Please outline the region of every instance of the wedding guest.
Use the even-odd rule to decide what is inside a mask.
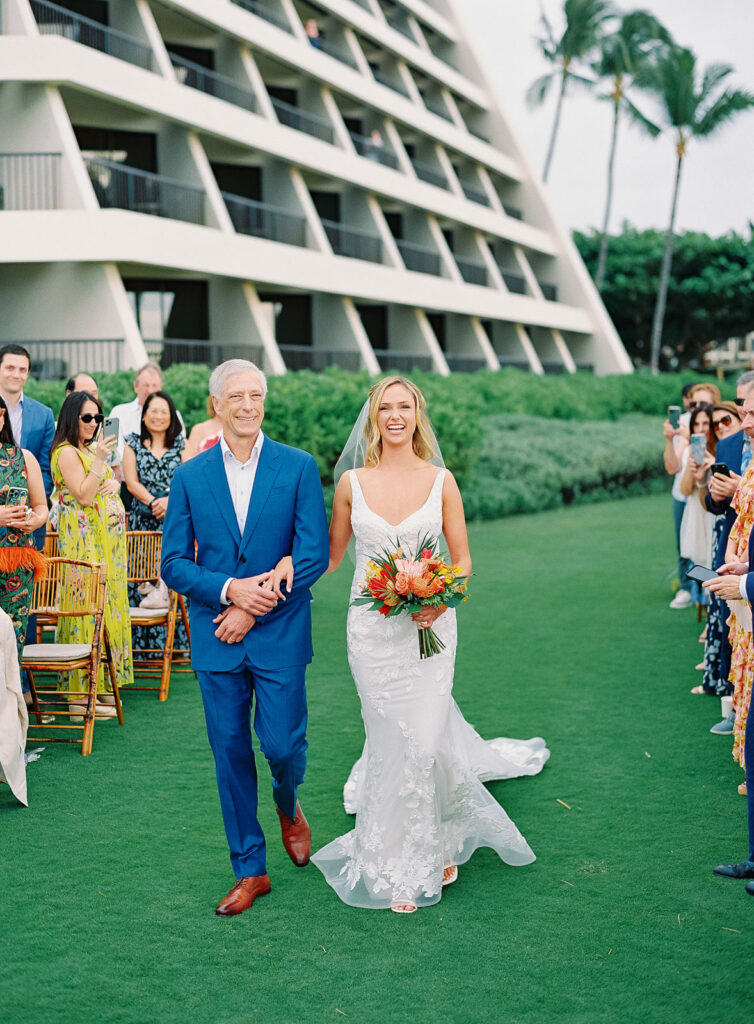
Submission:
[[[704,673],[702,683],[691,690],[693,694],[728,695],[732,689],[728,681],[729,661],[725,648],[729,649],[727,620],[729,613],[728,606],[713,593],[708,591],[709,597],[704,656],[702,666]],[[720,444],[727,438],[733,437],[741,431],[741,421],[738,406],[733,402],[721,402],[712,408],[712,427],[716,440],[715,463],[728,465],[720,453],[726,446]],[[723,510],[715,514],[710,567],[717,568],[723,561],[729,528],[726,531],[726,514]],[[709,496],[710,481],[700,490],[699,495],[705,506],[711,512]],[[738,474],[732,473],[725,481],[733,483],[741,478]]]
[[[6,781],[14,795],[23,806],[28,806],[25,763],[25,749],[28,724],[28,715],[22,692],[18,660],[16,654],[15,634],[13,625],[7,614],[0,607],[0,781]]]
[[[165,392],[159,391],[148,396],[144,403],[139,434],[131,433],[126,439],[123,467],[126,485],[134,498],[129,517],[129,526],[131,530],[162,531],[173,477],[181,463],[185,442],[173,401]],[[151,627],[141,626],[136,634],[139,648],[157,650],[164,647],[166,630],[164,626]],[[161,579],[154,592],[148,596],[148,607],[165,607],[168,603],[168,591]],[[175,648],[187,650],[189,642],[182,621],[176,629]],[[139,596],[132,585],[130,596],[131,605],[139,603]]]
[[[26,634],[33,591],[33,581],[44,574],[45,560],[34,544],[34,531],[43,528],[48,516],[42,473],[38,462],[32,453],[19,447],[14,440],[5,400],[0,396],[0,609],[8,615],[13,625],[19,666]],[[12,489],[16,490],[15,501],[7,502]]]
[[[98,398],[98,388],[96,382],[93,377],[83,372],[81,372],[71,377],[66,384],[65,395],[66,399],[72,393],[78,391],[85,391],[95,398]]]
[[[208,419],[197,424],[191,429],[183,454],[183,461],[187,461],[201,452],[206,450],[219,442],[223,424],[215,413],[211,395],[207,397],[207,411]]]
[[[51,466],[59,497],[58,528],[60,555],[64,557],[105,564],[107,572],[107,597],[105,611],[105,623],[109,636],[118,687],[133,683],[130,616],[128,603],[125,511],[119,496],[119,486],[105,460],[118,441],[114,436],[105,437],[100,427],[104,420],[101,403],[86,392],[74,392],[65,401],[61,409],[52,448]],[[90,643],[94,625],[93,618],[62,619],[58,627],[59,642]],[[109,677],[101,665],[98,682],[97,715],[110,717],[116,715]],[[77,671],[68,675],[71,711],[86,704],[85,672]]]
[[[681,459],[680,491],[686,498],[680,533],[681,556],[691,564],[711,565],[712,553],[712,538],[714,518],[700,499],[700,493],[706,489],[710,469],[714,461],[715,442],[712,427],[712,404],[699,404],[692,410],[689,426],[691,438],[698,434],[704,438],[705,450],[703,461],[697,464],[690,444],[684,449]],[[706,591],[702,590],[698,582],[690,580],[690,593],[695,604],[706,604],[709,599]]]

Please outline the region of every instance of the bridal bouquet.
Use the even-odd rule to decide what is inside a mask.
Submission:
[[[467,599],[468,576],[462,576],[460,567],[452,565],[449,559],[439,553],[439,540],[428,534],[421,539],[415,554],[407,553],[396,544],[394,551],[385,549],[368,560],[366,578],[360,586],[362,596],[352,602],[356,605],[368,605],[386,617],[413,613],[424,607],[438,608],[442,605],[452,607]],[[444,649],[444,644],[429,626],[418,630],[420,658],[428,658]]]

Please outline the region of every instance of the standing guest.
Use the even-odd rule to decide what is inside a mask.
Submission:
[[[131,530],[162,531],[168,504],[169,492],[175,472],[181,463],[185,442],[173,401],[166,393],[159,391],[148,396],[143,407],[140,434],[130,433],[126,439],[123,466],[125,482],[133,498],[128,524]],[[143,625],[138,632],[139,646],[145,649],[156,650],[165,646],[166,626],[148,627]],[[160,580],[154,595],[150,595],[149,605],[156,607],[168,606],[168,594],[166,585]],[[188,640],[182,621],[176,630],[175,647],[188,650]],[[133,591],[130,596],[132,605],[138,603],[138,595]]]
[[[215,413],[211,395],[207,398],[207,409],[208,419],[197,424],[191,429],[183,455],[183,461],[187,461],[203,451],[211,447],[219,441],[222,430],[222,423]]]
[[[84,372],[73,375],[66,384],[65,395],[66,399],[72,393],[78,391],[85,391],[95,398],[98,398],[98,388],[95,379]]]
[[[210,394],[224,430],[220,443],[180,466],[173,480],[164,531],[162,570],[167,585],[191,599],[192,664],[201,688],[209,740],[214,754],[220,801],[236,882],[215,910],[219,916],[232,916],[249,910],[256,898],[271,891],[265,864],[265,840],[257,815],[257,776],[252,746],[250,716],[254,697],[254,729],[271,770],[274,797],[286,851],[298,867],[308,863],[312,836],[296,796],[307,764],[305,670],[312,657],[310,588],[328,566],[328,534],[325,508],[316,461],[308,453],[277,443],[261,432],[267,379],[251,361],[234,359],[217,366],[210,379]],[[291,555],[295,579],[283,595],[278,584],[275,589],[263,587],[286,557]]]
[[[124,508],[119,496],[119,486],[105,460],[117,443],[114,436],[104,437],[100,426],[104,420],[101,403],[86,392],[74,392],[65,401],[61,409],[52,448],[51,466],[59,497],[58,529],[60,554],[64,557],[105,564],[107,572],[107,597],[104,618],[110,641],[116,678],[119,687],[133,683],[130,616],[127,588],[127,563]],[[93,618],[63,619],[57,628],[60,642],[90,643],[94,625]],[[116,715],[109,677],[102,664],[98,681],[96,714],[110,717]],[[73,695],[70,701],[71,711],[86,703],[85,671],[70,672],[68,688]]]
[[[47,520],[48,512],[41,469],[33,454],[17,445],[12,434],[6,402],[0,397],[0,607],[12,620],[20,666],[33,592],[33,580],[44,574],[45,559],[34,545],[34,531],[43,527]],[[18,489],[17,500],[7,502],[12,487]]]
[[[22,693],[18,660],[16,656],[14,627],[8,615],[0,608],[0,781],[6,781],[14,795],[24,806],[28,806],[25,761],[25,749],[28,726],[28,715]]]
[[[52,491],[52,483],[50,465],[50,453],[55,426],[52,410],[24,394],[23,389],[30,373],[30,355],[26,349],[17,344],[7,344],[0,348],[0,396],[4,399],[11,428],[16,445],[31,453],[39,464],[43,479],[45,495],[48,499]],[[36,550],[43,551],[46,529],[42,527],[34,535]]]
[[[707,508],[714,514],[723,516],[723,526],[718,546],[717,558],[711,567],[717,569],[725,560],[725,554],[729,535],[737,514],[730,503],[736,488],[751,459],[751,439],[746,428],[719,441],[716,451],[716,462],[726,464],[731,475],[713,474],[705,501]],[[705,651],[705,685],[710,691],[714,685],[715,692],[726,695],[733,691],[729,681],[731,650],[727,620],[727,608],[723,608],[722,620],[723,630],[719,668],[716,675],[715,663],[708,669]],[[739,417],[747,392],[754,383],[754,371],[746,371],[739,376],[736,383],[736,405]],[[732,708],[710,731],[716,734],[726,735],[732,733],[736,713]],[[720,600],[714,591],[710,591],[712,599],[719,604]]]
[[[690,608],[694,603],[691,592],[691,582],[688,578],[689,561],[680,555],[680,532],[686,499],[680,489],[680,478],[682,470],[681,458],[688,443],[688,421],[683,413],[679,427],[675,429],[667,419],[663,426],[665,438],[664,465],[667,473],[674,477],[672,491],[674,524],[679,561],[678,566],[680,587],[669,606],[674,609]],[[682,394],[682,401],[689,414],[700,403],[712,404],[721,400],[719,389],[713,384],[691,384],[684,387]]]
[[[690,444],[684,450],[681,461],[682,467],[680,489],[686,500],[681,526],[680,537],[681,555],[691,564],[711,565],[714,516],[708,512],[700,497],[701,492],[706,489],[710,469],[714,461],[715,442],[712,427],[712,405],[700,404],[692,412],[689,425],[691,437],[698,435],[704,438],[705,450],[703,461],[697,464]],[[690,580],[690,593],[695,604],[706,604],[708,600],[707,592],[702,590],[698,582]]]

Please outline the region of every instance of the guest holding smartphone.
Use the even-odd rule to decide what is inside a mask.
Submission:
[[[712,404],[702,403],[693,408],[689,422],[690,440],[681,457],[680,491],[687,499],[682,518],[680,532],[680,555],[692,563],[710,567],[712,558],[712,536],[714,519],[696,494],[706,489],[710,468],[714,462],[715,439],[712,430]],[[693,602],[697,604],[708,604],[708,593],[702,590],[698,582],[689,579],[689,589]]]
[[[58,526],[60,555],[64,557],[105,564],[107,569],[107,594],[105,621],[112,649],[116,677],[119,687],[133,683],[130,616],[127,588],[126,521],[118,483],[106,461],[117,442],[117,436],[105,436],[100,428],[104,419],[101,403],[88,392],[74,392],[63,402],[52,447],[51,467],[59,498]],[[57,630],[61,642],[90,643],[93,630],[93,619],[62,619]],[[102,665],[98,682],[97,715],[111,717],[116,714],[110,681]],[[85,672],[70,673],[68,688],[75,695],[70,699],[71,710],[86,703]]]
[[[0,607],[9,617],[13,625],[20,664],[32,597],[34,579],[44,574],[45,558],[35,547],[33,533],[46,523],[48,514],[43,478],[40,466],[35,456],[15,443],[5,400],[0,395]]]

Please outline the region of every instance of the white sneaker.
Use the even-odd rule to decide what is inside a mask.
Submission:
[[[691,607],[693,603],[691,595],[688,591],[681,589],[676,594],[671,602],[670,601],[669,607],[675,609],[681,609]]]

